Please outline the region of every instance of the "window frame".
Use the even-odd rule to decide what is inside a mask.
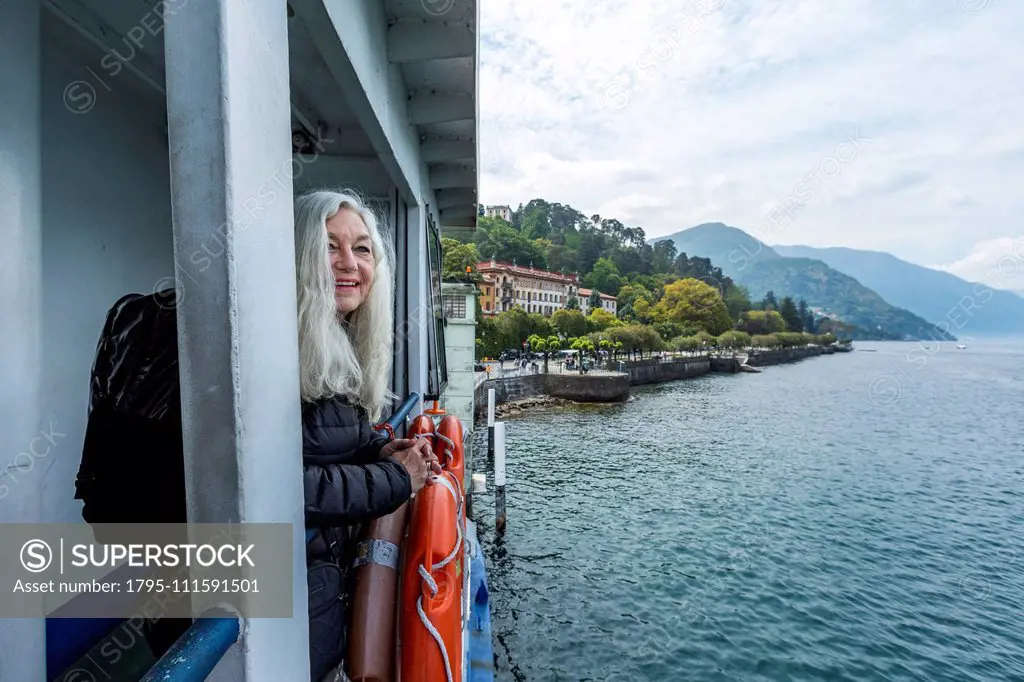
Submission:
[[[430,322],[427,326],[428,346],[427,351],[427,384],[424,400],[440,400],[441,396],[448,385],[448,372],[445,345],[445,329],[447,322],[444,316],[441,296],[442,264],[443,259],[440,232],[428,205],[425,207],[426,221],[428,296],[427,301]]]

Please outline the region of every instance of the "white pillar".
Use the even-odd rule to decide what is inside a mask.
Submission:
[[[0,342],[0,522],[42,522],[41,495],[45,461],[32,461],[31,444],[42,433],[40,398],[42,298],[41,131],[40,98],[40,2],[0,2],[0,191],[0,318],[3,330]],[[0,619],[0,680],[45,680],[45,621],[41,619]]]
[[[193,522],[293,523],[293,619],[254,619],[245,623],[245,641],[228,652],[210,680],[296,680],[309,678],[308,627],[303,504],[294,251],[287,15],[286,0],[203,0],[166,15],[165,53],[174,239],[179,297],[178,313],[189,520]]]

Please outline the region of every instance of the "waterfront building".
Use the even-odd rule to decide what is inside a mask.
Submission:
[[[617,312],[617,298],[608,294],[600,293],[601,308],[615,316]],[[580,307],[584,314],[589,314],[590,310],[589,300],[592,294],[592,289],[580,288],[578,292]]]
[[[493,316],[519,305],[528,313],[537,313],[547,316],[564,307],[570,297],[579,295],[578,279],[576,274],[562,274],[492,259],[478,264],[476,270],[482,276],[478,286],[481,292],[481,308],[484,316]]]

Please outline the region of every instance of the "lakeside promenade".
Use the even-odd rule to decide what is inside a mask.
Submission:
[[[543,361],[538,360],[536,369],[529,365],[523,369],[513,361],[507,361],[504,369],[496,362],[489,372],[476,372],[475,404],[477,417],[486,416],[488,389],[494,389],[496,405],[546,396],[580,402],[620,402],[629,399],[631,386],[660,383],[697,377],[712,373],[736,373],[757,367],[795,362],[808,358],[840,352],[834,346],[811,346],[735,351],[661,353],[652,358],[636,361],[614,360],[604,362],[601,368],[595,367],[582,374],[578,369],[566,369],[563,362],[549,360],[548,373],[543,372]]]

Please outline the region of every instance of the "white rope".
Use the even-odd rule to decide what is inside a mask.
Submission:
[[[431,571],[441,569],[453,560],[462,545],[464,535],[461,518],[462,501],[454,488],[447,478],[437,477],[436,481],[444,485],[456,502],[456,522],[457,538],[454,549],[446,558],[431,567]],[[444,641],[439,633],[427,617],[422,607],[422,593],[417,599],[417,611],[421,621],[438,645],[441,651],[445,666],[447,682],[453,682],[450,660]],[[418,568],[418,572],[430,590],[431,597],[436,596],[438,589],[437,585],[430,572],[421,564]],[[448,476],[455,477],[448,471]]]
[[[453,458],[455,443],[453,440],[440,433],[435,433],[436,438],[440,439],[445,442],[444,455],[446,460],[450,462]]]

